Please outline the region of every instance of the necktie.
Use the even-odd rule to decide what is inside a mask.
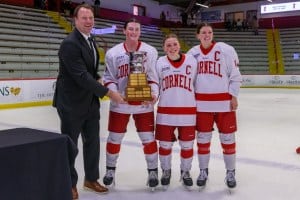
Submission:
[[[88,37],[89,45],[92,50],[93,48],[93,41],[91,37]]]
[[[93,43],[93,39],[90,37],[88,37],[89,45],[91,49],[93,52],[94,63],[94,67],[96,67],[96,51]]]

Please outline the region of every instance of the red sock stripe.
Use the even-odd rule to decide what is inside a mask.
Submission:
[[[113,154],[119,153],[120,151],[120,146],[122,145],[119,144],[107,143],[106,149],[108,153]]]
[[[160,147],[159,150],[159,155],[164,155],[162,156],[170,155],[172,153],[172,149],[167,149]]]
[[[184,158],[191,158],[193,155],[193,149],[189,149],[187,150],[181,150],[181,157]]]
[[[231,143],[233,144],[222,144],[223,152],[223,153],[228,155],[233,154],[237,153],[236,152],[236,143]]]
[[[198,150],[198,154],[209,154],[210,152],[210,144],[212,143],[197,143]]]
[[[147,144],[143,144],[144,146],[144,154],[152,154],[157,152],[158,150],[157,144],[156,141],[154,141],[152,142]]]

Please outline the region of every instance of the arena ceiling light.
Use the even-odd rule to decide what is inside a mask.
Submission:
[[[197,3],[196,4],[196,5],[207,8],[209,8],[209,6],[203,4]]]

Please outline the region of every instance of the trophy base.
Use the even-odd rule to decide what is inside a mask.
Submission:
[[[145,73],[130,73],[129,76],[128,84],[126,90],[126,100],[129,101],[152,101],[151,88],[147,83],[147,77]]]
[[[151,101],[152,99],[151,91],[151,87],[146,85],[147,86],[128,86],[126,89],[126,101]]]

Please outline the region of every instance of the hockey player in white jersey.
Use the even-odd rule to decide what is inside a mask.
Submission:
[[[142,51],[146,53],[143,63],[143,70],[147,75],[147,79],[148,83],[151,87],[153,101],[147,102],[136,101],[125,104],[118,104],[112,101],[111,100],[108,127],[109,135],[107,139],[106,154],[106,166],[107,170],[102,182],[106,185],[112,185],[115,181],[115,172],[122,141],[125,134],[128,122],[131,114],[134,120],[137,132],[142,143],[148,170],[149,173],[147,183],[151,188],[155,188],[158,184],[158,153],[157,144],[154,135],[154,105],[153,105],[158,97],[159,90],[158,83],[158,78],[156,73],[155,66],[157,60],[158,54],[157,50],[153,47],[139,40],[141,32],[141,24],[136,19],[132,19],[125,23],[123,31],[126,37],[125,41],[116,45],[107,51],[105,58],[106,68],[103,77],[104,84],[111,90],[119,92],[125,96],[125,91],[127,86],[128,78],[130,71],[130,57],[129,52]]]
[[[170,183],[171,173],[172,147],[174,142],[178,139],[181,150],[180,154],[181,158],[181,163],[180,167],[181,171],[181,180],[186,187],[189,188],[194,184],[190,174],[193,156],[193,146],[196,132],[195,128],[196,122],[196,104],[194,86],[197,73],[197,61],[193,56],[180,53],[180,45],[177,36],[174,34],[168,34],[165,39],[163,45],[164,50],[167,55],[160,57],[156,65],[157,72],[159,79],[160,91],[160,95],[158,103],[156,122],[156,139],[159,140],[159,157],[162,170],[161,185],[166,189]],[[178,138],[175,133],[175,132],[176,128],[178,132]]]
[[[210,156],[210,149],[213,127],[215,123],[219,133],[219,137],[221,145],[223,149],[223,155],[225,164],[226,172],[225,182],[229,188],[235,188],[236,186],[235,172],[236,164],[236,149],[235,132],[237,131],[236,110],[238,106],[238,101],[237,99],[242,79],[238,66],[239,62],[237,54],[234,48],[226,43],[213,41],[213,28],[208,24],[204,23],[197,26],[197,37],[200,41],[200,44],[193,47],[187,52],[196,58],[198,63],[198,71],[196,87],[197,113],[197,136],[198,156],[200,172],[197,181],[197,185],[200,187],[205,187],[208,175],[208,168]]]

